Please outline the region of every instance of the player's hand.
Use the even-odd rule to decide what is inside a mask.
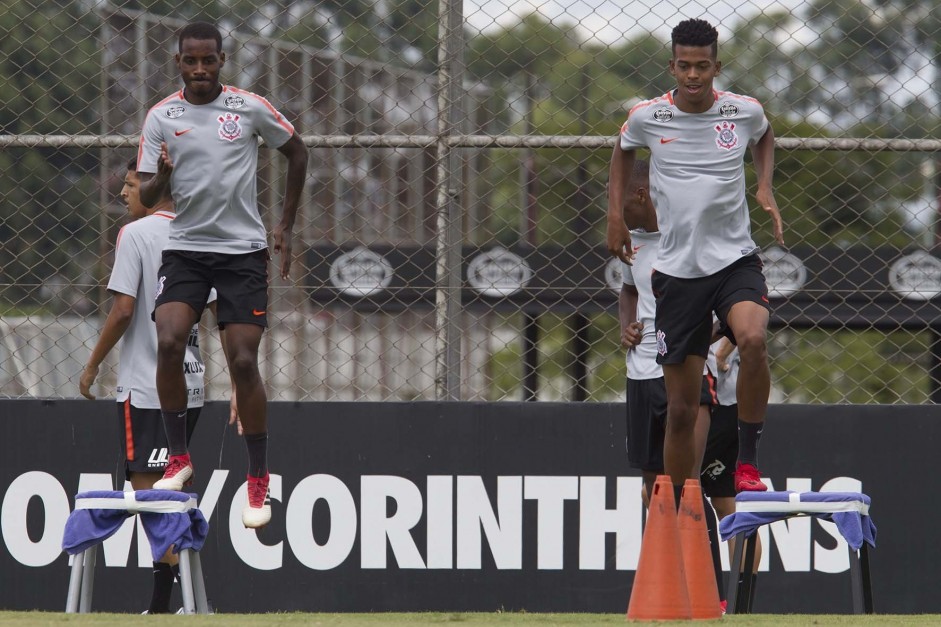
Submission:
[[[80,392],[84,397],[90,400],[94,400],[97,398],[91,393],[90,389],[97,377],[99,372],[99,368],[95,366],[88,365],[87,364],[80,377],[80,382],[79,386]]]
[[[292,262],[292,230],[279,224],[272,230],[274,252],[281,255],[280,273],[281,279],[288,279],[289,273]]]
[[[716,348],[715,353],[717,367],[720,372],[728,372],[731,366],[729,362],[730,357],[735,348],[727,338],[724,337],[719,340],[719,344]]]
[[[243,435],[243,429],[239,417],[236,394],[233,388],[230,400],[230,412],[228,424],[231,425],[236,425],[238,436]]]
[[[168,147],[166,142],[162,142],[158,159],[158,167],[157,176],[162,180],[169,180],[171,174],[174,168],[174,165],[169,155]]]
[[[643,325],[640,321],[635,321],[630,323],[622,329],[621,340],[621,346],[627,349],[631,349],[639,345],[642,337]]]
[[[630,234],[629,230],[622,220],[614,221],[609,221],[607,227],[607,247],[610,254],[631,266],[633,258],[633,251]]]
[[[761,206],[772,218],[773,234],[776,242],[781,246],[785,245],[783,234],[783,222],[777,205],[772,193],[764,190],[759,190],[756,194],[756,200]]]

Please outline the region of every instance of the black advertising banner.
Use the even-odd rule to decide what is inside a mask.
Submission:
[[[468,307],[534,311],[549,308],[603,307],[616,302],[617,294],[605,281],[609,257],[600,250],[576,245],[567,248],[501,247],[477,248],[465,247],[462,253],[463,304]],[[416,305],[433,306],[435,281],[435,249],[431,247],[398,247],[377,245],[369,248],[314,247],[307,252],[310,271],[305,277],[312,299],[321,304],[340,302],[365,310],[395,311]],[[619,290],[620,270],[617,266],[617,276],[612,279]]]
[[[772,308],[772,325],[797,327],[918,328],[940,324],[941,308],[941,259],[926,251],[855,247],[850,248],[797,246],[786,251],[775,247],[761,252]],[[582,310],[593,311],[615,308],[620,287],[620,261],[612,259],[605,249],[577,244],[568,246],[462,248],[462,302],[465,307],[529,312]],[[321,306],[331,306],[339,303],[362,310],[398,311],[409,307],[434,305],[435,252],[433,247],[379,245],[370,247],[315,246],[308,251],[309,274],[305,278],[310,297]]]
[[[210,522],[210,538],[202,553],[209,597],[220,612],[309,611],[436,611],[625,612],[639,552],[643,515],[639,477],[625,465],[623,405],[615,404],[531,403],[271,403],[270,412],[273,523],[258,535],[241,527],[246,463],[243,443],[226,424],[227,403],[210,403],[204,411],[193,444],[199,505]],[[941,408],[908,406],[779,406],[771,406],[761,449],[763,467],[773,489],[861,491],[870,495],[879,542],[871,557],[876,611],[891,613],[939,613],[941,606],[935,583],[941,550],[933,539],[938,478],[924,469],[941,442]],[[62,529],[77,491],[114,488],[118,450],[115,403],[106,401],[0,401],[3,427],[0,508],[0,609],[63,610],[68,586],[68,559],[60,550]],[[852,611],[846,545],[832,526],[807,518],[776,523],[761,530],[765,550],[754,609],[759,612],[846,613]],[[99,552],[95,609],[137,613],[147,606],[151,578],[149,549],[133,518]]]

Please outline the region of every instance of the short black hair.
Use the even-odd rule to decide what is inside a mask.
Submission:
[[[717,56],[718,30],[705,20],[693,18],[685,20],[681,22],[672,30],[671,41],[671,48],[674,55],[676,50],[677,45],[697,47],[711,46],[713,57]]]
[[[634,161],[631,178],[632,184],[646,187],[649,183],[649,162],[644,159],[637,159]],[[643,185],[639,184],[641,182],[645,183]]]
[[[137,168],[137,157],[133,157],[128,161],[127,166],[127,170],[136,172]]]
[[[179,52],[182,52],[182,44],[185,39],[208,40],[215,40],[217,45],[217,52],[222,52],[222,37],[220,32],[216,26],[207,22],[196,21],[188,24],[181,29],[179,33]]]

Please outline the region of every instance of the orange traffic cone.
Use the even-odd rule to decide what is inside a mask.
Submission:
[[[628,620],[670,620],[691,619],[691,613],[681,549],[673,487],[669,475],[659,475],[651,495],[646,527],[643,536],[637,571],[636,571],[627,614]]]
[[[683,489],[677,523],[680,537],[692,619],[718,619],[722,616],[713,561],[705,518],[701,485],[697,479],[687,479]]]

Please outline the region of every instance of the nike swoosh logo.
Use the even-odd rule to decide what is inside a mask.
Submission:
[[[252,312],[254,316],[261,316],[265,314],[266,312],[267,311],[263,310],[260,311],[254,308]]]
[[[178,137],[187,133],[193,130],[193,128],[189,128],[187,129],[176,131],[175,130],[174,135]]]
[[[667,144],[677,140],[678,138],[660,138],[660,144]]]

